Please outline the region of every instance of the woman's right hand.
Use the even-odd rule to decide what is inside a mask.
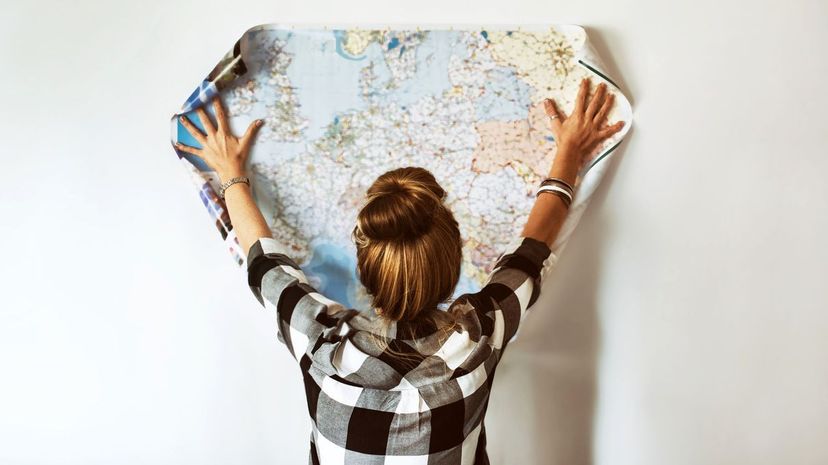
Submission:
[[[613,134],[619,131],[624,125],[624,121],[619,121],[612,125],[607,125],[607,118],[615,96],[607,91],[606,83],[601,82],[587,104],[587,95],[591,86],[590,78],[583,78],[574,108],[570,115],[566,115],[558,109],[554,101],[548,98],[544,100],[545,111],[552,119],[551,123],[552,129],[558,148],[558,152],[570,153],[577,158],[579,167],[587,155]]]

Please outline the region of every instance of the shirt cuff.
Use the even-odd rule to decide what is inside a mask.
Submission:
[[[252,244],[247,252],[247,260],[248,265],[258,257],[267,254],[277,253],[286,255],[289,251],[288,247],[280,243],[273,238],[264,236],[259,238]]]

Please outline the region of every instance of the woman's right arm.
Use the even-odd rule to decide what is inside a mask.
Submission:
[[[623,120],[611,125],[607,125],[607,116],[612,106],[613,94],[606,92],[606,84],[602,83],[598,86],[587,104],[587,97],[591,84],[589,79],[583,79],[572,114],[566,116],[558,110],[553,100],[549,99],[545,101],[545,110],[552,119],[552,129],[557,145],[557,152],[548,177],[562,178],[571,185],[575,186],[576,177],[585,157],[600,144],[623,127]],[[551,248],[567,216],[568,209],[561,198],[552,194],[538,195],[521,236],[543,241]]]
[[[558,195],[546,194],[538,196],[532,208],[522,233],[522,237],[529,237],[545,243],[551,248],[563,224],[569,209]],[[570,147],[559,145],[555,161],[548,176],[562,179],[574,187],[578,169],[578,153]]]
[[[567,215],[568,209],[561,198],[552,193],[538,196],[528,218],[522,234],[509,245],[497,260],[484,287],[477,293],[458,298],[456,302],[470,301],[481,316],[481,336],[489,337],[489,342],[495,350],[503,349],[514,337],[521,322],[538,298],[541,289],[542,271],[546,266],[553,266],[557,258],[550,250]],[[557,144],[557,152],[549,176],[562,178],[574,187],[576,177],[585,156],[622,127],[623,121],[610,126],[606,125],[606,118],[612,103],[612,96],[607,94],[605,85],[599,85],[588,105],[587,96],[590,85],[589,80],[583,80],[573,112],[567,117],[558,111],[553,101],[548,98],[545,102],[546,111],[552,119],[552,128]]]

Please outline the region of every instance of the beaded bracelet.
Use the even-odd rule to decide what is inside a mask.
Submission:
[[[238,177],[234,177],[222,184],[221,184],[219,192],[219,196],[223,199],[225,198],[224,194],[227,188],[234,184],[239,183],[244,183],[250,185],[249,179],[243,175]]]

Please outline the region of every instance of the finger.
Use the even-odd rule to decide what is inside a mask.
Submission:
[[[558,109],[554,101],[554,100],[548,98],[544,100],[544,108],[547,114],[551,118],[551,123],[552,129],[556,132],[560,129],[562,122],[564,118],[562,114]]]
[[[192,154],[201,157],[203,153],[201,149],[182,144],[183,143],[177,142],[176,141],[175,146],[179,151],[180,151]]]
[[[213,106],[216,117],[218,129],[222,132],[228,134],[230,133],[225,110],[219,95],[216,95],[213,100]]]
[[[558,108],[556,102],[552,99],[548,98],[544,100],[544,108],[548,116],[552,117],[556,116],[562,120],[566,120],[566,114],[562,110]]]
[[[203,107],[196,108],[196,113],[205,130],[206,134],[211,135],[216,132],[215,128],[212,122]]]
[[[610,126],[604,128],[598,131],[597,135],[600,140],[604,140],[617,132],[624,126],[624,121],[619,121],[614,124]]]
[[[179,120],[184,127],[191,136],[195,139],[202,145],[206,145],[206,137],[204,133],[193,123],[189,119],[186,115],[181,115]]]
[[[589,90],[590,86],[590,82],[589,78],[584,78],[581,82],[579,92],[576,98],[575,107],[572,113],[583,113],[585,107],[587,94]]]
[[[599,109],[603,105],[606,94],[606,83],[600,83],[597,88],[593,95],[591,100],[585,112],[585,116],[589,119],[593,119]]]
[[[603,125],[612,106],[615,98],[614,94],[608,92],[603,104],[599,110],[596,114],[593,120],[599,127]]]
[[[261,119],[257,119],[252,122],[248,127],[245,133],[240,140],[241,144],[247,147],[252,141],[255,135],[258,131],[264,124],[264,121]]]

